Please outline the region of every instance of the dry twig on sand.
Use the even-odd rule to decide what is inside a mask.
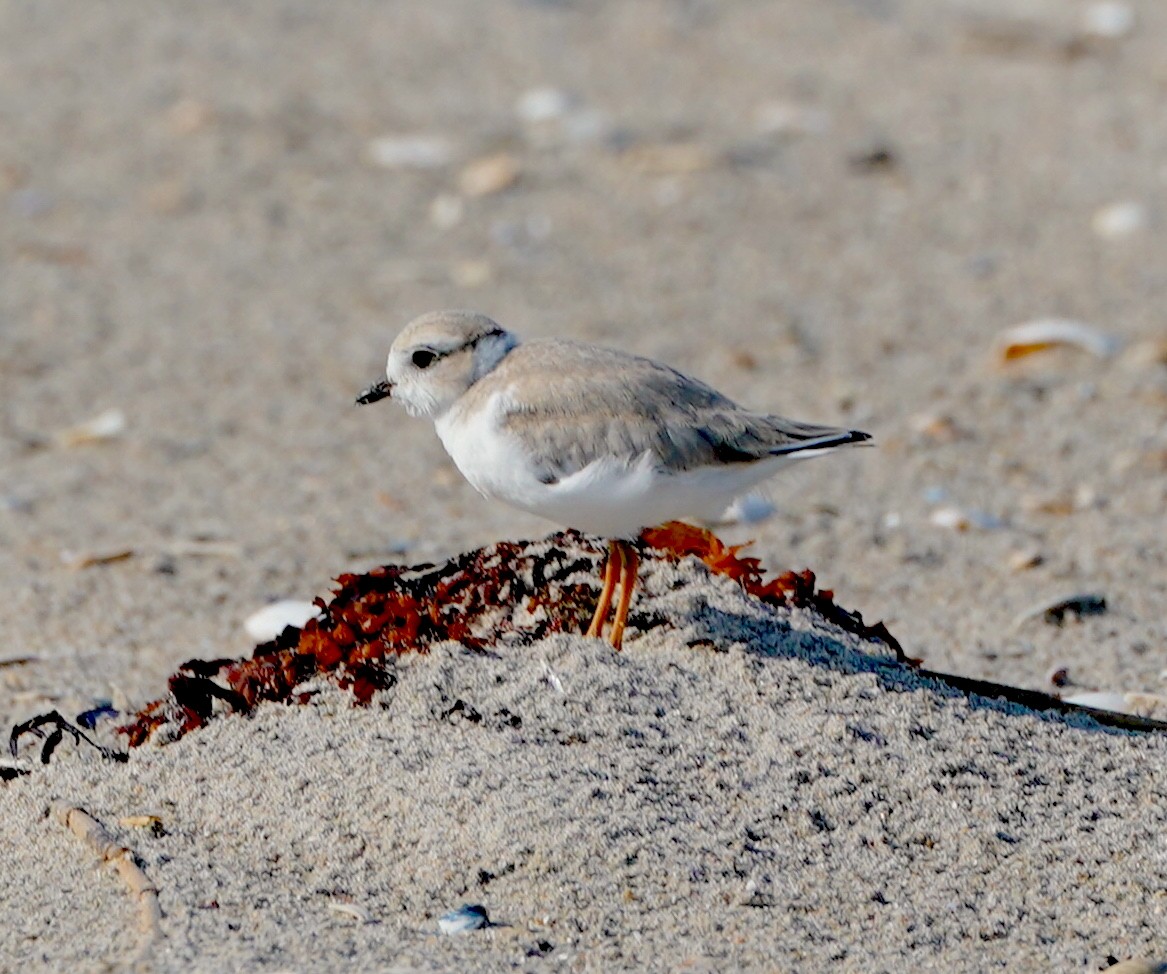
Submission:
[[[50,815],[71,831],[106,862],[112,863],[138,904],[141,941],[128,966],[136,966],[153,944],[162,936],[159,892],[137,861],[132,851],[120,845],[100,822],[81,808],[57,802],[51,806]]]

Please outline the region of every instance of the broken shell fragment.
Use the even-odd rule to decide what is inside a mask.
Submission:
[[[1013,551],[1006,560],[1010,570],[1016,572],[1024,571],[1041,565],[1044,561],[1044,556],[1039,548],[1025,548]]]
[[[723,511],[717,523],[725,525],[734,524],[754,524],[765,520],[775,513],[776,507],[772,501],[764,495],[759,493],[748,493],[736,499]]]
[[[1122,201],[1100,208],[1092,217],[1092,227],[1096,235],[1103,239],[1116,240],[1131,236],[1142,229],[1146,224],[1146,211],[1142,205],[1134,201]]]
[[[288,627],[300,629],[319,612],[317,606],[310,602],[295,600],[279,600],[268,605],[250,615],[244,622],[244,628],[248,635],[258,643],[264,643],[275,639]]]
[[[1167,711],[1167,698],[1151,694],[1133,692],[1095,691],[1087,691],[1062,698],[1064,702],[1094,709],[1143,716],[1150,716]]]
[[[60,447],[68,448],[115,439],[125,432],[127,425],[126,415],[119,409],[113,408],[100,413],[86,421],[59,431],[53,435],[53,442]]]
[[[995,344],[995,353],[1000,362],[1008,362],[1053,348],[1062,347],[1076,348],[1102,358],[1110,358],[1121,348],[1121,341],[1116,337],[1085,323],[1067,319],[1046,318],[1015,325],[1001,332]]]
[[[367,151],[370,161],[381,168],[426,170],[440,168],[447,165],[452,161],[454,153],[453,148],[448,140],[440,136],[417,134],[408,135],[385,136],[374,139],[368,144]]]
[[[500,153],[472,161],[461,172],[458,179],[459,190],[463,196],[471,198],[482,197],[500,192],[514,185],[521,176],[521,165],[516,157],[508,153]]]
[[[985,511],[947,506],[936,509],[929,515],[929,522],[935,526],[957,531],[963,532],[975,529],[982,530],[994,530],[1005,526],[1005,521]]]
[[[463,906],[444,915],[438,919],[439,930],[446,935],[456,935],[470,932],[491,925],[485,906],[475,904]]]

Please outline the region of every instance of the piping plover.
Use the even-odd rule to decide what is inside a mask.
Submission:
[[[395,338],[388,355],[385,377],[356,398],[359,405],[390,397],[399,400],[411,415],[433,418],[438,436],[463,476],[482,494],[563,525],[610,539],[600,599],[586,635],[601,638],[618,580],[621,589],[610,635],[611,646],[620,649],[638,566],[637,550],[629,543],[646,527],[684,517],[714,518],[732,500],[793,461],[871,439],[865,432],[804,423],[744,409],[707,385],[650,359],[575,341],[552,339],[524,343],[485,315],[462,311],[437,311],[416,318]]]

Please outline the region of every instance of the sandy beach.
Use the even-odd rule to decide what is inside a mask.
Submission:
[[[1166,9],[1155,3],[857,0],[814,4],[734,2],[264,3],[0,9],[0,576],[7,594],[0,662],[0,724],[111,707],[94,736],[124,749],[114,727],[160,696],[183,661],[243,658],[255,648],[242,622],[272,600],[327,597],[339,575],[440,560],[505,539],[543,538],[556,526],[481,499],[448,460],[431,426],[387,405],[353,408],[404,323],[434,307],[479,308],[522,336],[582,338],[662,359],[758,409],[871,431],[878,447],[805,464],[771,483],[769,517],[716,528],[773,572],[810,568],[841,606],[880,621],[927,669],[1069,696],[1100,690],[1134,711],[1167,720],[1167,462]],[[364,708],[323,679],[307,703],[217,716],[173,743],[145,742],[121,765],[64,741],[47,767],[27,740],[0,791],[0,837],[8,867],[0,934],[0,971],[630,970],[661,971],[1101,970],[1130,958],[1165,961],[1167,738],[963,693],[804,609],[774,609],[693,561],[649,563],[624,652],[563,633],[473,651],[450,642],[394,662],[393,683]],[[161,917],[144,932],[142,898],[68,824],[82,808],[142,867]],[[451,937],[437,919],[464,904],[482,904],[492,925]],[[1009,330],[1036,321],[1053,346]],[[1067,597],[1098,612],[1044,611]]]

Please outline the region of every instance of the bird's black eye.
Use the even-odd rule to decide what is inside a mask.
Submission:
[[[437,357],[434,352],[427,350],[419,350],[412,353],[411,360],[414,366],[420,369],[425,369],[430,366]]]

